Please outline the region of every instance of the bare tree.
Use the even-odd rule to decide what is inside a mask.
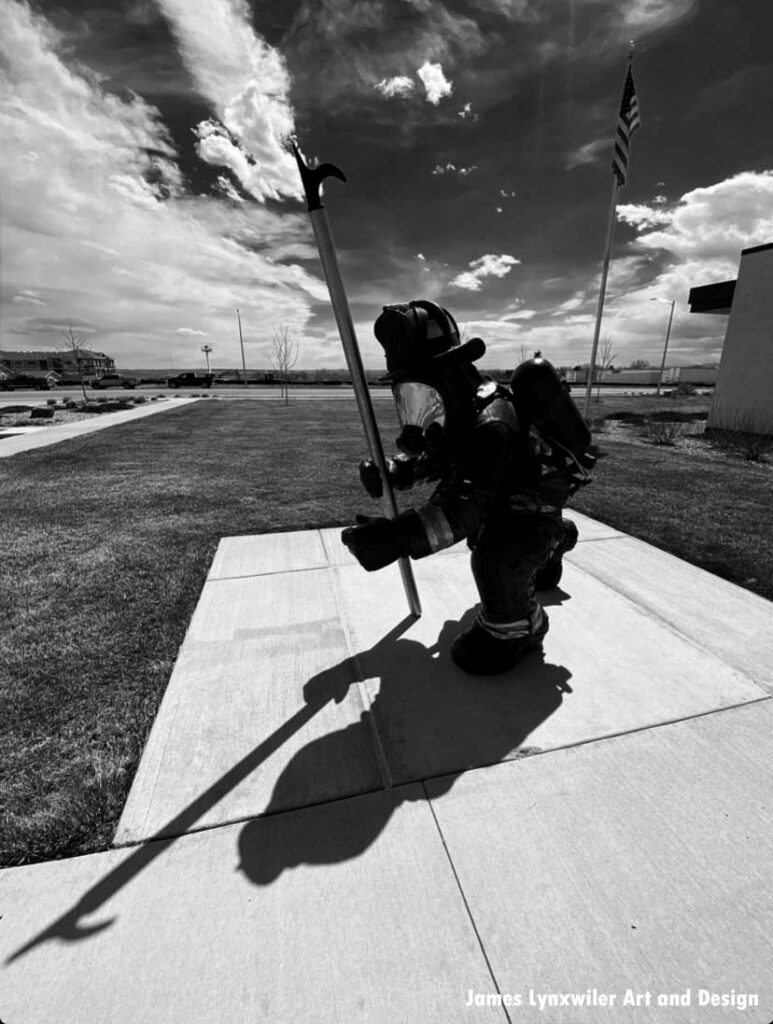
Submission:
[[[83,338],[75,334],[72,323],[70,323],[66,332],[63,332],[63,336],[65,347],[71,352],[76,365],[76,369],[78,374],[83,394],[84,401],[88,402],[83,374],[83,359],[81,351],[81,347],[83,343]]]
[[[272,336],[272,345],[273,349],[272,364],[281,375],[280,379],[281,393],[284,397],[286,406],[289,402],[289,393],[286,374],[295,364],[297,360],[299,351],[299,342],[292,335],[290,326],[286,323],[282,323]]]
[[[597,401],[600,401],[600,388],[605,373],[612,367],[617,356],[612,351],[613,346],[611,340],[608,336],[601,346],[600,350],[597,357],[596,367],[597,373]]]

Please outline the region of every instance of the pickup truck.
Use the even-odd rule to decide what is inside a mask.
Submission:
[[[211,388],[214,380],[214,374],[198,374],[191,372],[186,372],[178,375],[167,380],[167,384],[169,388],[192,387],[198,387]]]
[[[99,378],[95,378],[91,383],[92,389],[103,389],[113,387],[122,387],[126,389],[132,389],[136,387],[138,382],[136,378],[124,376],[120,374],[107,374]]]

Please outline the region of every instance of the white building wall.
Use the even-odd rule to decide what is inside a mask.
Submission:
[[[747,430],[759,433],[773,433],[773,244],[743,251],[712,403],[706,427]]]

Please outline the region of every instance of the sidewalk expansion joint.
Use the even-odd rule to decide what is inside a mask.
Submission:
[[[171,833],[156,833],[149,837],[112,844],[108,850],[136,848],[153,843],[175,841],[189,835],[225,828],[236,824],[270,818],[375,795],[389,789],[420,784],[431,806],[432,802],[426,791],[426,784],[441,779],[465,775],[477,771],[503,767],[514,761],[530,759],[626,736],[652,731],[659,728],[735,710],[773,700],[773,695],[766,695],[757,699],[642,727],[608,734],[603,736],[540,750],[525,751],[505,759],[484,763],[467,768],[438,773],[419,778],[402,780],[396,783],[390,780],[390,785],[365,790],[359,793],[347,794],[318,800],[292,807],[280,808],[274,811],[243,815],[214,823],[194,826],[183,832]]]
[[[322,565],[308,566],[297,568],[292,568],[241,573],[237,575],[209,577],[205,580],[205,583],[212,583],[225,582],[242,579],[248,579],[269,576],[292,574],[322,571],[332,568],[329,564]]]
[[[548,756],[557,752],[602,743],[606,741],[648,732],[690,721],[740,709],[764,703],[773,699],[773,695],[765,694],[760,697],[734,704],[695,713],[646,725],[604,734],[600,736],[543,749],[531,747],[520,752],[516,749],[511,756],[462,769],[453,770],[426,777],[418,781],[422,783],[468,774],[476,771],[502,767],[513,762],[543,756]]]
[[[577,543],[580,544],[590,544],[607,542],[612,541],[616,541],[628,539],[626,535],[621,532],[612,535],[600,537],[593,537],[585,538],[579,537]],[[612,526],[610,529],[614,529]]]
[[[155,843],[174,842],[187,836],[220,830],[231,826],[254,821],[267,820],[328,805],[334,805],[349,800],[354,800],[384,793],[387,787],[381,786],[356,793],[343,794],[339,796],[325,798],[291,807],[279,808],[275,810],[242,815],[221,821],[192,826],[184,832],[156,833],[145,838],[131,839],[112,844],[108,849],[99,852],[108,852],[115,850],[136,848]],[[401,785],[416,785],[423,780],[416,780]]]
[[[591,567],[574,566],[582,573],[591,578],[598,584],[628,606],[689,646],[702,653],[706,653],[706,648],[702,642],[688,632],[677,627],[666,615],[650,605],[640,603],[626,590],[597,573]],[[764,691],[761,683],[746,671],[733,664],[726,655],[711,650],[714,658],[737,675],[741,676],[757,688]],[[728,581],[721,581],[737,588],[739,586]],[[607,538],[608,540],[629,539],[630,538]],[[746,590],[747,596],[758,597]]]
[[[436,814],[432,801],[426,789],[424,780],[421,785],[428,806],[436,827],[451,870],[465,909],[496,992],[501,998],[502,993],[474,917],[444,835]],[[499,1002],[508,1024],[511,1024],[511,1018],[503,1002]]]

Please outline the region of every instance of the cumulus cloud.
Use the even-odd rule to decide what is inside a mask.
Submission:
[[[39,295],[32,291],[28,290],[21,290],[13,295],[13,302],[18,303],[26,303],[36,305],[46,305],[45,301],[41,299]]]
[[[661,28],[683,19],[693,12],[698,7],[698,0],[625,0],[619,6],[619,12],[624,26],[632,29],[645,30],[656,28]]]
[[[308,243],[308,221],[299,214],[281,214],[253,204],[248,211],[227,200],[184,195],[175,151],[156,110],[137,97],[123,99],[102,90],[94,75],[68,66],[61,55],[59,38],[48,22],[15,0],[0,5],[0,90],[10,98],[1,115],[4,144],[0,149],[4,260],[3,302],[12,313],[5,318],[5,339],[20,347],[37,347],[70,321],[89,324],[106,350],[129,365],[154,365],[190,346],[175,334],[183,306],[209,335],[223,336],[225,323],[232,334],[233,307],[240,306],[245,322],[261,326],[261,338],[283,319],[301,328],[310,316],[310,301],[326,297],[325,284],[296,265],[286,265],[276,256],[283,246]],[[16,294],[52,310],[46,320],[30,317],[22,302],[11,303]]]
[[[671,212],[649,206],[645,204],[619,204],[617,208],[617,219],[637,228],[651,228],[660,224],[670,224],[672,219]]]
[[[436,176],[454,172],[459,174],[460,176],[465,177],[473,171],[477,169],[477,165],[471,165],[467,167],[458,167],[454,164],[448,161],[445,165],[439,164],[434,167],[431,173]]]
[[[383,79],[376,84],[375,88],[383,95],[389,99],[396,96],[405,97],[411,94],[415,87],[415,82],[410,78],[406,76],[396,76],[389,79]]]
[[[471,60],[482,54],[492,43],[475,18],[461,13],[442,0],[407,0],[398,4],[392,0],[301,0],[292,30],[286,36],[282,46],[293,70],[293,96],[310,97],[322,105],[335,104],[337,110],[362,110],[364,101],[383,85],[395,81],[408,92],[408,80],[414,84],[411,93],[415,99],[425,99],[426,90],[415,70],[430,64],[446,70],[439,84],[442,91],[448,68],[468,67]]]
[[[513,266],[522,262],[509,254],[498,255],[486,254],[469,263],[470,270],[460,273],[449,283],[453,286],[473,291],[479,291],[481,287],[481,281],[486,277],[502,278],[510,272]]]
[[[228,167],[252,196],[261,201],[268,198],[301,197],[301,188],[294,159],[285,148],[285,139],[294,132],[294,117],[289,98],[290,78],[282,55],[254,33],[246,0],[157,0],[178,42],[183,59],[201,94],[212,103],[219,121],[206,121],[199,127],[197,152],[202,159],[217,166]]]
[[[611,333],[623,359],[641,357],[656,360],[661,353],[670,300],[676,302],[669,361],[676,365],[692,361],[705,362],[720,358],[727,322],[723,317],[690,314],[687,302],[690,288],[736,278],[742,248],[773,241],[773,171],[743,172],[715,184],[691,190],[673,203],[632,204],[618,206],[618,218],[636,230],[636,236],[629,246],[629,255],[612,260],[602,331]]]
[[[660,204],[655,207],[636,205],[618,207],[618,218],[636,227],[650,229],[638,236],[636,244],[639,249],[664,249],[680,258],[731,259],[737,263],[740,250],[753,245],[769,242],[773,236],[773,171],[743,172],[716,184],[688,192],[670,208]]]
[[[601,335],[611,339],[620,365],[642,357],[659,366],[672,300],[675,304],[667,366],[719,361],[728,320],[723,317],[689,313],[688,296],[692,287],[735,279],[742,249],[773,241],[773,171],[743,172],[720,182],[686,192],[674,203],[626,204],[618,207],[618,219],[635,230],[635,238],[617,251],[611,263]],[[592,278],[577,281],[568,296],[545,313],[518,309],[482,322],[471,327],[487,341],[489,365],[507,365],[520,344],[540,350],[556,364],[574,365],[589,360],[600,276],[597,272]],[[568,282],[547,280],[543,286]]]
[[[608,155],[611,162],[612,147],[611,136],[596,139],[577,148],[568,155],[566,160],[565,169],[570,170],[580,166],[598,163],[601,158]]]
[[[445,78],[441,64],[427,61],[416,71],[425,88],[427,100],[434,105],[439,104],[441,98],[452,94],[452,83]]]
[[[441,64],[427,61],[415,72],[424,87],[426,98],[432,105],[438,105],[441,98],[452,93],[452,83],[446,79]],[[412,94],[416,84],[413,79],[404,75],[383,79],[375,84],[375,89],[388,99],[397,96],[404,98]]]
[[[217,185],[222,195],[235,202],[241,203],[245,201],[233,184],[230,178],[226,175],[219,175],[217,179]]]

